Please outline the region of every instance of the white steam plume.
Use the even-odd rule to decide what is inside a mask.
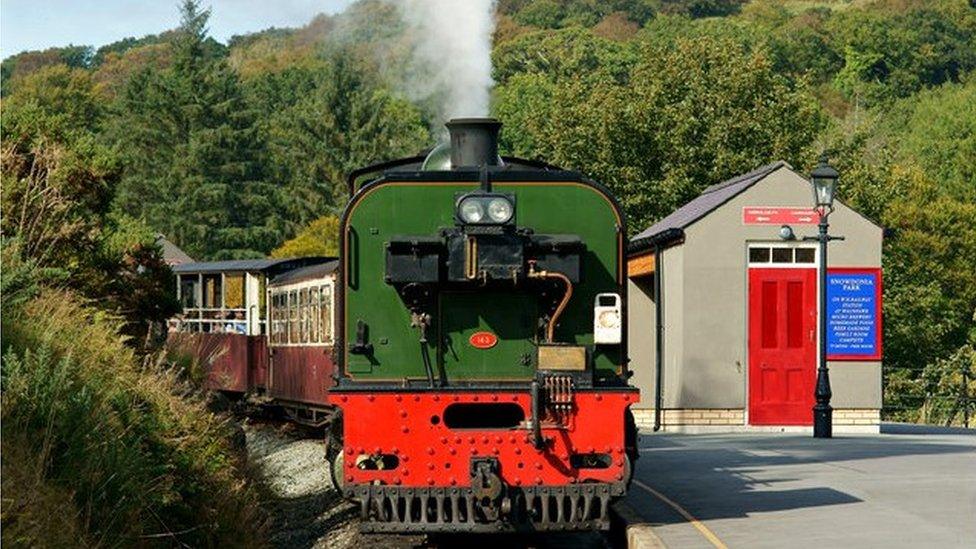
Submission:
[[[488,116],[492,80],[491,50],[495,21],[494,14],[495,0],[387,0],[399,8],[402,18],[408,29],[412,54],[406,76],[406,92],[414,99],[433,102],[441,121],[457,117]]]

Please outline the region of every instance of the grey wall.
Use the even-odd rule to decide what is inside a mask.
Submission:
[[[656,327],[653,279],[652,275],[630,280],[628,291],[628,342],[631,364],[635,373],[631,382],[641,390],[641,402],[636,408],[653,408],[656,383],[655,372]],[[662,250],[661,264],[655,268],[662,268],[664,274],[662,291],[664,299],[664,351],[665,373],[662,377],[665,398],[664,405],[670,407],[665,397],[679,391],[682,384],[681,360],[683,349],[684,334],[680,326],[684,292],[683,275],[684,248],[679,246]]]
[[[686,239],[683,245],[665,250],[663,254],[665,329],[664,405],[668,408],[745,408],[747,400],[747,248],[749,243],[767,242],[780,243],[778,225],[748,226],[742,224],[742,207],[747,206],[782,206],[809,207],[812,196],[808,180],[787,168],[782,168],[685,229]],[[848,240],[832,242],[828,253],[829,266],[878,267],[881,261],[882,230],[841,203],[830,217],[831,234],[845,236]],[[629,305],[631,359],[636,382],[643,392],[641,407],[653,407],[654,323],[651,280],[632,284]],[[831,362],[834,407],[880,408],[881,403],[881,362]],[[816,226],[793,226],[798,236],[816,234]],[[633,290],[643,283],[649,293]]]
[[[653,408],[654,404],[656,335],[655,330],[655,304],[653,300],[653,275],[628,280],[628,347],[630,360],[629,367],[634,373],[630,382],[641,390],[641,400],[637,408]]]

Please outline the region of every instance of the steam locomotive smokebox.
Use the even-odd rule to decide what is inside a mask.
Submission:
[[[445,123],[450,135],[451,149],[451,164],[453,169],[468,168],[477,168],[483,166],[496,166],[502,164],[498,152],[498,136],[502,123],[492,118],[457,118]]]

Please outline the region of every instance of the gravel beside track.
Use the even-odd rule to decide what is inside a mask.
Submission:
[[[321,437],[312,438],[306,430],[287,423],[255,421],[245,421],[243,425],[249,461],[259,469],[272,499],[265,503],[271,515],[270,536],[272,547],[283,548],[349,549],[369,546],[373,549],[415,547],[424,545],[423,537],[407,536],[363,536],[358,530],[358,511],[341,497],[333,487],[325,458],[325,444]]]

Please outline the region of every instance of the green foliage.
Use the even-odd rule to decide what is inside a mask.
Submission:
[[[91,47],[70,45],[65,47],[50,48],[42,51],[33,51],[23,52],[4,59],[0,65],[0,76],[2,76],[3,86],[2,90],[4,98],[19,85],[19,80],[43,68],[60,65],[64,65],[73,68],[89,68],[92,63],[93,52]]]
[[[888,306],[886,321],[890,320],[886,335],[886,361],[893,367],[916,367],[946,357],[967,342],[974,324],[972,317],[976,307],[976,273],[971,259],[976,256],[976,202],[957,200],[946,194],[939,184],[918,173],[914,179],[903,177],[893,181],[905,187],[903,196],[891,203],[883,218],[885,225],[896,230],[896,236],[886,243],[885,258]]]
[[[962,74],[976,67],[976,50],[973,46],[976,36],[972,28],[949,12],[922,7],[898,13],[869,9],[835,12],[826,23],[826,31],[831,37],[836,51],[844,52],[845,68],[837,84],[851,97],[861,97],[870,104],[882,103],[895,98],[907,96],[925,87],[958,80]]]
[[[524,35],[498,46],[493,53],[493,76],[498,84],[504,84],[515,75],[534,74],[545,75],[548,79],[559,80],[607,77],[624,84],[629,77],[630,70],[637,61],[636,47],[595,36],[589,31],[575,28],[558,31],[538,31]]]
[[[696,18],[707,17],[727,16],[737,13],[748,0],[659,0],[659,8],[662,13],[674,15],[685,15]]]
[[[384,90],[369,71],[359,66],[350,52],[341,50],[324,54],[311,67],[297,67],[266,74],[250,82],[250,103],[261,110],[260,135],[267,144],[267,163],[271,167],[270,176],[284,188],[281,205],[287,213],[287,217],[300,227],[328,212],[335,212],[342,208],[346,195],[345,175],[358,167],[385,160],[416,154],[431,141],[418,108]]]
[[[555,82],[544,77],[518,76],[498,90],[497,112],[507,124],[506,144],[518,155],[541,157],[565,167],[578,168],[609,185],[623,201],[635,232],[699,193],[704,186],[781,157],[802,165],[807,149],[824,122],[815,102],[804,88],[775,73],[767,53],[727,38],[704,36],[695,40],[680,39],[663,45],[646,45],[624,84],[601,72]]]
[[[611,14],[619,13],[640,26],[653,17],[656,3],[654,0],[575,0],[564,1],[548,0],[509,0],[500,4],[499,11],[505,14],[512,15],[518,23],[540,28],[553,29],[574,26],[592,27]]]
[[[62,274],[57,281],[99,301],[106,308],[127,318],[126,333],[145,337],[150,323],[163,321],[177,310],[168,268],[163,262],[152,231],[137,221],[110,213],[110,205],[122,171],[117,156],[92,134],[100,130],[106,117],[102,99],[88,73],[61,65],[42,69],[24,79],[18,93],[4,101],[3,148],[0,158],[3,174],[0,227],[5,235],[16,238],[16,251],[4,250],[5,255],[19,255],[24,263],[38,267],[49,282],[55,269]]]
[[[115,546],[161,542],[194,546],[238,545],[255,546],[261,544],[261,518],[255,493],[244,486],[241,465],[230,449],[227,425],[207,412],[202,401],[186,397],[188,391],[162,363],[149,361],[141,367],[135,353],[123,343],[118,322],[98,310],[81,304],[71,293],[49,290],[12,308],[4,305],[2,369],[5,489],[3,543],[51,546],[68,531],[78,536],[75,544],[90,540],[99,545]],[[15,457],[37,474],[31,483],[18,483],[16,492],[7,491],[8,441],[14,440]],[[8,506],[8,499],[64,511],[65,530],[46,531],[37,524],[44,519],[33,510]]]
[[[333,215],[329,215],[316,220],[302,230],[293,238],[287,241],[270,253],[272,258],[286,258],[312,256],[337,257],[339,245],[339,218]]]
[[[887,117],[884,130],[897,145],[900,158],[905,161],[914,160],[931,177],[940,182],[947,192],[960,199],[976,201],[976,78],[971,77],[963,84],[947,84],[935,89],[924,91],[911,98],[897,103]]]
[[[70,69],[62,65],[43,69],[25,79],[23,92],[4,101],[3,150],[0,159],[5,180],[2,190],[2,218],[0,224],[5,234],[19,237],[22,252],[42,266],[77,266],[84,269],[96,252],[101,231],[100,217],[104,215],[119,173],[117,163],[109,150],[98,143],[89,132],[98,128],[102,111],[89,74],[77,69]]]
[[[112,136],[123,154],[126,169],[116,197],[116,208],[141,218],[195,256],[205,258],[260,257],[269,252],[288,230],[278,211],[282,192],[267,180],[263,163],[264,146],[258,138],[254,110],[247,106],[237,78],[221,60],[213,60],[205,53],[207,11],[201,11],[196,2],[186,1],[182,9],[182,26],[173,38],[173,66],[162,70],[148,69],[131,78],[119,102],[119,115],[113,121]]]

